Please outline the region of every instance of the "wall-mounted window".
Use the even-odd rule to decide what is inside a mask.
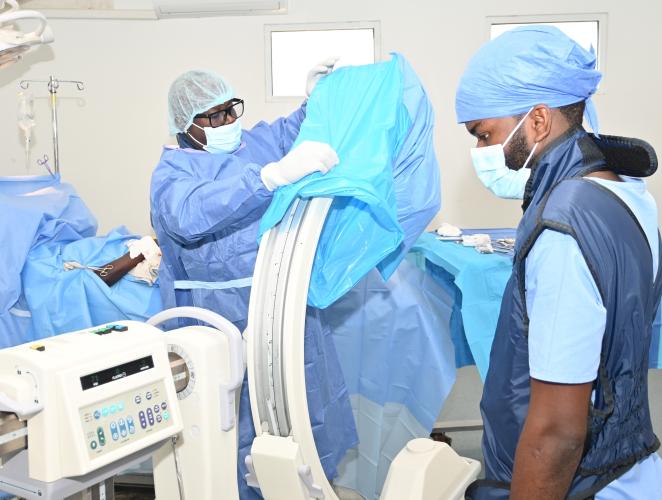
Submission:
[[[535,24],[555,26],[586,49],[593,48],[597,56],[597,68],[604,72],[606,47],[606,34],[607,14],[576,14],[574,15],[517,16],[507,17],[492,17],[488,18],[490,29],[490,40],[509,30],[521,26]]]
[[[305,95],[305,86],[307,73],[313,66],[329,56],[341,57],[335,67],[369,64],[375,62],[380,51],[378,23],[349,23],[337,24],[304,25],[270,25],[265,28],[266,49],[267,98],[297,97]]]

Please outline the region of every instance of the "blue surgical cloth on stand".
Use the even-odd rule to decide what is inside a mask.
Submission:
[[[500,309],[503,292],[511,273],[512,259],[507,256],[496,254],[486,255],[477,253],[474,248],[470,248],[451,242],[438,241],[435,234],[424,233],[412,248],[409,258],[420,268],[431,274],[449,294],[456,290],[454,311],[459,308],[460,313],[459,317],[454,313],[451,319],[451,333],[456,351],[456,362],[458,367],[475,363],[483,381],[488,370],[490,353]],[[662,369],[662,304],[653,326],[653,336],[650,351],[649,368]],[[477,232],[488,233],[497,238],[512,237],[512,230],[464,230],[464,235]],[[465,344],[469,346],[469,352],[464,348]]]
[[[278,189],[260,224],[260,235],[280,222],[295,198],[335,197],[320,238],[311,278],[308,303],[319,308],[326,308],[349,290],[372,269],[377,267],[385,279],[393,272],[440,207],[439,170],[433,148],[433,112],[424,90],[412,69],[402,55],[394,54],[390,61],[366,66],[340,68],[321,80],[308,102],[307,115],[295,144],[308,140],[328,143],[336,150],[340,159],[339,165],[326,175],[313,174],[292,185]]]
[[[506,256],[494,254],[479,254],[474,248],[470,248],[451,242],[438,241],[434,234],[426,233],[421,236],[412,248],[412,252],[422,254],[426,260],[453,276],[455,284],[461,292],[461,308],[464,331],[472,355],[483,380],[487,371],[492,342],[496,329],[503,292],[512,270],[512,259]],[[432,273],[444,274],[437,270]]]
[[[350,396],[359,435],[359,446],[349,452],[339,467],[340,474],[334,483],[357,491],[367,499],[378,497],[393,459],[409,440],[428,436],[445,400],[455,381],[454,349],[448,332],[453,298],[437,284],[434,278],[404,260],[386,283],[374,269],[349,292],[324,312],[332,331]]]

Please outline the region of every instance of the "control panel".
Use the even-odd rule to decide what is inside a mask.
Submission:
[[[158,381],[117,395],[110,399],[104,400],[80,409],[80,415],[85,442],[88,444],[88,455],[92,459],[121,448],[127,445],[138,441],[158,430],[172,426],[171,410],[167,392],[162,381]]]

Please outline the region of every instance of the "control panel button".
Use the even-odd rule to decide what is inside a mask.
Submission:
[[[99,420],[101,417],[101,412],[99,410],[95,410],[93,415],[94,415],[95,420]]]
[[[165,401],[161,403],[161,408],[164,410],[168,409],[167,408],[167,404]]]
[[[112,421],[110,424],[110,428],[111,432],[116,432],[117,430],[117,425],[115,421]]]
[[[109,411],[108,407],[103,407],[102,410],[102,414],[105,418],[106,417],[109,415]]]
[[[140,404],[142,400],[141,396],[140,395],[136,395],[134,399],[134,401],[136,404]]]
[[[145,396],[147,400],[151,400],[152,398],[152,393],[147,391]]]
[[[112,438],[115,442],[116,441],[119,439],[119,434],[115,432],[115,433],[112,434]]]
[[[158,414],[160,411],[160,406],[157,404],[153,406],[154,413]]]
[[[170,417],[170,415],[168,411],[164,411],[163,413],[163,417],[165,421],[168,421]]]
[[[98,427],[97,430],[97,437],[101,446],[105,446],[106,440],[104,431],[102,427]]]
[[[156,417],[156,421],[157,423],[161,423],[162,421],[162,417],[161,415],[157,415]]]
[[[98,445],[97,446],[97,442],[94,440],[93,439],[90,443],[90,447],[92,450],[96,450]]]
[[[151,426],[155,425],[154,424],[154,415],[151,408],[148,408],[146,414],[147,414],[147,418],[150,425]]]
[[[115,324],[109,324],[111,325],[106,325],[106,329],[114,330],[115,331],[120,332],[124,332],[128,330],[128,327],[123,325]]]
[[[139,413],[139,417],[141,428],[144,429],[148,426],[147,425],[145,414],[144,411],[140,411]]]
[[[114,404],[110,406],[110,413],[111,415],[116,413],[117,411],[117,406]]]
[[[119,431],[122,437],[126,437],[128,433],[126,424],[123,418],[120,418],[118,422]]]
[[[123,402],[119,402],[117,405],[117,411],[120,412],[124,411],[124,404]]]

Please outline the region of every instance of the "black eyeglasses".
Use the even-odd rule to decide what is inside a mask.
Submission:
[[[244,100],[235,98],[229,101],[229,106],[213,113],[207,114],[198,114],[193,118],[201,118],[209,121],[209,126],[213,128],[226,125],[229,117],[236,119],[242,116],[244,112]]]

